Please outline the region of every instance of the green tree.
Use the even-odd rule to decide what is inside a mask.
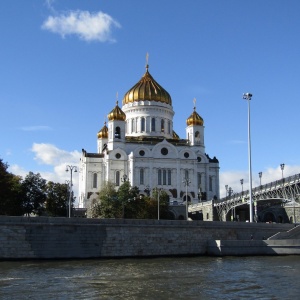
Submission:
[[[119,205],[121,205],[122,209],[122,215],[119,217],[130,218],[137,218],[142,207],[143,206],[142,199],[139,198],[139,190],[136,186],[132,187],[129,181],[125,181],[120,187],[117,193],[117,196],[119,201]]]
[[[100,190],[98,198],[93,200],[90,207],[88,208],[87,213],[88,217],[97,218],[116,218],[120,216],[120,204],[118,200],[116,191],[115,190],[115,185],[111,182],[106,182],[101,190]]]
[[[49,181],[46,185],[46,211],[47,215],[55,217],[60,216],[67,216],[68,208],[68,196],[69,198],[68,192],[68,188],[66,184],[55,183],[51,181]],[[74,198],[73,201],[74,203]]]
[[[117,218],[140,219],[158,219],[158,191],[154,190],[151,197],[147,196],[140,196],[138,187],[132,187],[129,181],[125,181],[119,188],[117,192],[115,189],[115,185],[110,182],[106,183],[99,193],[99,197],[92,202],[91,206],[88,210],[88,217],[101,218]],[[160,219],[170,219],[171,217],[169,210],[169,197],[165,191],[160,191],[159,197]]]
[[[163,190],[159,191],[155,189],[153,191],[152,197],[151,211],[149,208],[149,212],[151,212],[151,216],[153,216],[153,208],[157,209],[155,214],[154,212],[154,216],[156,213],[156,219],[158,216],[158,195],[159,197],[159,209],[160,219],[170,219],[171,217],[170,213],[169,212],[169,197],[167,193]]]
[[[4,163],[2,159],[0,159],[0,215],[22,215],[23,213],[22,199],[21,190],[21,177],[8,172],[8,164]]]
[[[46,180],[42,178],[40,174],[39,173],[35,174],[33,172],[29,172],[29,173],[25,178],[22,183],[22,192],[24,199],[23,205],[25,214],[30,215],[31,213],[41,216],[45,209],[46,195],[45,191],[46,185]]]

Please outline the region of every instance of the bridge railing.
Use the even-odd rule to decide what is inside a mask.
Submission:
[[[252,189],[252,194],[254,197],[268,192],[273,190],[277,190],[280,191],[281,195],[279,196],[283,196],[283,190],[286,186],[290,186],[294,184],[296,184],[300,182],[300,173],[294,175],[278,180],[262,185],[260,185]],[[249,198],[249,190],[245,190],[245,191],[233,194],[222,198],[216,201],[217,202],[222,202],[231,200],[235,200],[240,198],[244,198],[245,199]],[[292,193],[294,195],[299,194],[297,189],[296,191]]]

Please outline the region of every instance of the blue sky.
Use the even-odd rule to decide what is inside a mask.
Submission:
[[[285,163],[284,176],[300,173],[299,141],[298,132],[300,65],[300,2],[296,0],[254,0],[250,1],[232,0],[163,0],[142,1],[138,0],[119,1],[115,0],[52,0],[0,1],[0,33],[1,37],[0,58],[0,103],[1,107],[0,130],[0,157],[9,164],[12,173],[24,176],[30,171],[39,172],[45,179],[63,182],[70,177],[64,170],[66,164],[78,165],[82,147],[89,152],[96,152],[96,134],[103,125],[106,116],[114,106],[118,91],[120,103],[125,93],[141,78],[145,70],[145,56],[149,53],[150,74],[171,94],[175,113],[174,128],[181,138],[185,138],[186,120],[193,110],[193,99],[197,98],[197,112],[204,118],[206,151],[211,157],[216,156],[220,162],[220,184],[221,196],[225,195],[224,185],[229,185],[236,193],[241,191],[240,179],[244,178],[244,190],[248,188],[247,102],[241,98],[244,92],[251,92],[251,127],[253,187],[259,183],[258,172],[263,172],[262,184],[281,178],[280,164]],[[75,175],[75,188],[78,179]]]

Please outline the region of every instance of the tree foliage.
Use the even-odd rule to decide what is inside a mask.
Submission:
[[[125,181],[119,188],[117,192],[114,184],[108,181],[100,191],[98,199],[95,199],[88,210],[88,217],[99,218],[117,218],[140,219],[158,219],[158,192],[153,191],[153,197],[139,195],[139,188],[131,186],[129,181]],[[169,198],[166,192],[160,191],[159,197],[160,219],[169,219],[170,217],[168,204],[169,202]]]
[[[68,188],[66,184],[55,183],[51,181],[47,182],[39,173],[35,174],[33,172],[29,172],[23,180],[21,177],[8,172],[8,164],[4,163],[2,159],[0,159],[0,215],[9,215],[16,216],[25,214],[29,215],[33,214],[37,215],[60,216],[67,216],[69,200]],[[72,203],[74,202],[74,198],[72,194]]]
[[[22,203],[21,188],[21,177],[15,175],[7,171],[8,165],[6,162],[5,164],[1,158],[0,161],[0,215],[22,215],[23,213]]]
[[[29,174],[25,178],[22,183],[22,195],[24,198],[23,206],[24,208],[24,213],[28,215],[32,214],[32,213],[40,216],[45,211],[46,195],[45,189],[46,187],[46,180],[42,178],[39,173],[35,174],[33,172],[29,172]]]
[[[119,203],[115,189],[115,185],[114,184],[110,182],[106,182],[101,190],[100,190],[98,198],[93,200],[90,207],[87,212],[87,216],[93,218],[113,218],[118,217],[120,213],[119,210]]]
[[[68,216],[69,197],[68,190],[68,186],[65,184],[55,183],[51,181],[49,181],[46,185],[46,204],[45,209],[48,216],[54,216],[52,217],[63,216]],[[74,198],[73,201],[74,203]]]

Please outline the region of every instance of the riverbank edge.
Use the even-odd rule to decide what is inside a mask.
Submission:
[[[208,255],[212,256],[241,255],[291,255],[300,254],[300,239],[296,237],[287,237],[286,233],[293,230],[293,224],[276,224],[229,222],[182,221],[174,220],[139,220],[117,219],[88,219],[33,217],[14,217],[0,216],[0,260],[53,259],[111,258],[141,257],[184,256],[195,256]],[[284,240],[266,240],[276,235],[280,237],[280,233],[286,235]]]

